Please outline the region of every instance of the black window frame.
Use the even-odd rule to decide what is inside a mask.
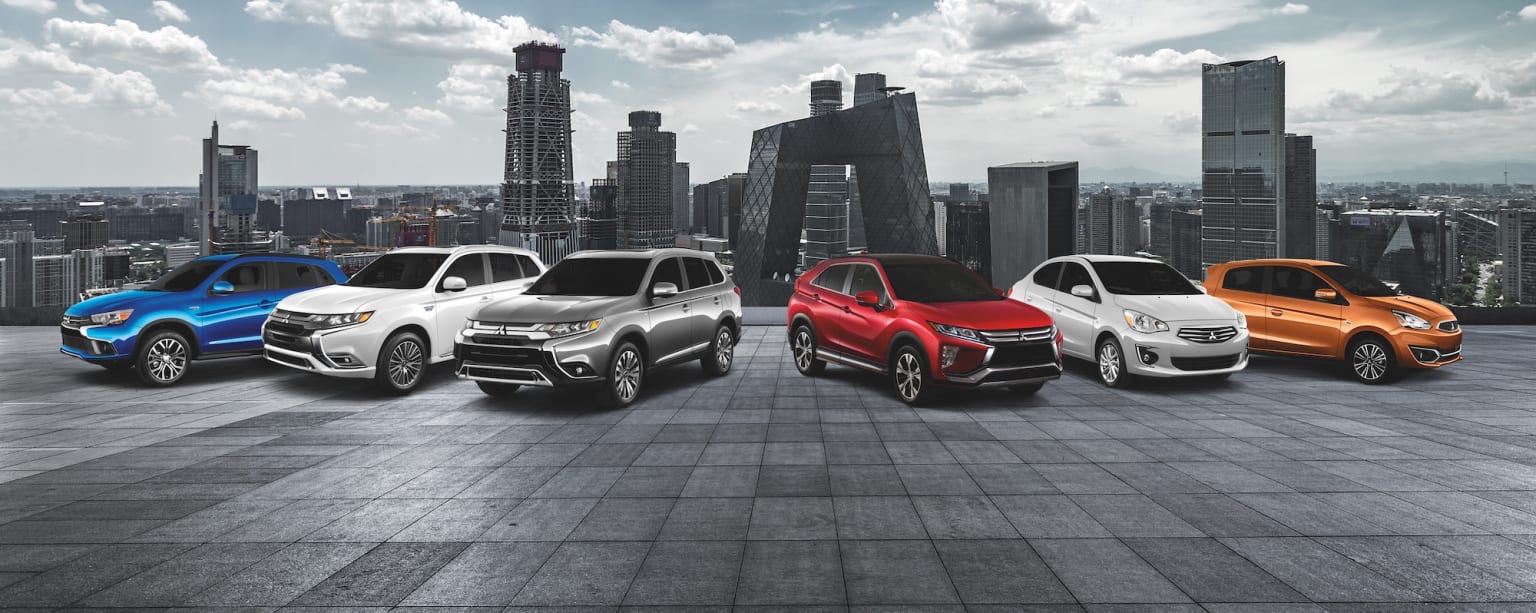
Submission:
[[[1073,261],[1063,261],[1063,266],[1057,284],[1057,292],[1075,298],[1087,300],[1096,303],[1100,302],[1101,291],[1088,266],[1082,263]],[[1087,285],[1093,289],[1093,296],[1085,298],[1076,296],[1070,293],[1073,286],[1065,284],[1067,278],[1066,273],[1073,265],[1082,271],[1084,277],[1087,282],[1079,284]]]
[[[539,266],[532,257],[524,254],[514,254],[522,270],[523,278],[539,277],[543,271],[540,270]]]
[[[887,283],[882,272],[875,266],[871,264],[861,263],[857,263],[852,265],[845,281],[846,295],[855,296],[860,292],[855,291],[853,284],[858,268],[867,268],[878,282],[878,288],[876,292],[879,296],[879,302],[883,304],[889,301],[890,291]]]
[[[723,284],[728,277],[721,268],[718,263],[712,258],[700,258],[705,260],[707,270],[713,285]]]
[[[282,290],[295,289],[305,289],[328,286],[336,283],[330,274],[312,263],[281,260],[268,260],[269,268],[273,274],[273,282],[268,284],[274,289]],[[313,276],[315,283],[311,285],[305,285],[285,286],[283,280],[282,266],[291,266],[297,269],[308,269]]]
[[[1272,266],[1269,271],[1266,295],[1280,298],[1309,301],[1317,301],[1315,294],[1316,289],[1330,289],[1338,291],[1324,276],[1305,268],[1294,266]],[[1279,294],[1279,272],[1282,270],[1288,271],[1292,274],[1309,275],[1320,284],[1314,287],[1304,295]]]
[[[849,263],[832,264],[825,268],[812,280],[810,285],[840,294],[846,295],[846,290],[852,275],[851,266],[853,265]],[[820,283],[821,279],[835,269],[841,269],[844,271],[839,283],[839,287],[833,288]]]
[[[490,283],[501,283],[517,281],[528,277],[522,269],[521,264],[518,259],[518,254],[498,252],[491,252],[486,254],[487,272],[490,278]],[[494,262],[498,258],[502,258],[506,260],[510,260],[511,268],[509,272],[515,271],[517,276],[512,278],[502,279],[498,278],[496,273],[498,269]]]
[[[1032,284],[1053,291],[1058,291],[1056,287],[1061,278],[1065,262],[1059,261],[1045,263],[1030,277]],[[1039,277],[1042,274],[1053,268],[1055,272],[1049,284],[1042,283]]]
[[[679,292],[686,291],[686,275],[683,269],[680,256],[666,256],[659,261],[652,269],[645,286],[648,294],[654,294],[654,290],[657,284],[661,282],[671,282],[658,279],[658,275],[670,261],[678,277],[674,284],[678,287]]]

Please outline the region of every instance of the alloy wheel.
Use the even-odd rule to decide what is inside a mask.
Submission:
[[[896,383],[898,392],[904,400],[911,401],[915,399],[922,393],[922,371],[921,366],[916,355],[910,352],[900,354],[897,360],[896,371]]]
[[[1386,352],[1381,346],[1373,342],[1366,342],[1359,345],[1353,353],[1353,367],[1356,373],[1362,380],[1373,381],[1381,379],[1386,373],[1388,369],[1388,358]]]
[[[1099,368],[1101,377],[1105,383],[1112,385],[1119,380],[1121,372],[1120,353],[1113,343],[1106,342],[1101,345],[1099,353]]]
[[[424,368],[424,357],[422,347],[413,340],[402,340],[393,349],[390,354],[387,367],[390,380],[396,386],[403,389],[412,386]]]
[[[797,367],[802,371],[808,370],[810,367],[814,358],[814,349],[812,339],[808,330],[802,327],[796,333],[792,347],[794,359]]]
[[[163,382],[173,381],[180,377],[185,370],[187,362],[187,351],[185,345],[173,338],[162,338],[152,345],[149,352],[149,371],[154,378]]]
[[[715,356],[716,363],[722,371],[728,370],[733,359],[734,351],[731,332],[723,326],[718,332],[715,342],[716,345]]]
[[[613,377],[616,395],[625,403],[632,401],[636,396],[640,387],[641,369],[640,359],[637,352],[631,349],[626,349],[615,362]]]

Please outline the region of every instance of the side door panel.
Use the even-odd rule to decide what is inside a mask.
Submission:
[[[851,306],[852,301],[843,293],[847,286],[847,279],[851,265],[841,264],[827,267],[807,288],[811,298],[807,301],[818,342],[824,348],[846,353],[852,353],[845,339],[844,323],[842,316],[845,306]]]
[[[692,334],[691,307],[688,303],[690,298],[679,257],[668,257],[658,261],[653,267],[646,291],[649,296],[656,284],[664,282],[676,284],[680,291],[676,296],[661,298],[651,297],[651,305],[646,310],[651,326],[647,339],[650,351],[649,359],[654,363],[673,358],[689,346]]]
[[[1086,358],[1093,356],[1093,335],[1096,323],[1096,312],[1100,304],[1096,300],[1072,295],[1069,290],[1076,285],[1087,285],[1094,288],[1097,300],[1102,300],[1103,294],[1085,267],[1079,262],[1065,262],[1060,280],[1058,284],[1053,308],[1050,312],[1063,336],[1063,350],[1073,355]]]
[[[1343,307],[1339,304],[1315,300],[1313,293],[1318,288],[1332,288],[1316,275],[1305,269],[1286,266],[1278,266],[1273,268],[1270,293],[1267,297],[1268,320],[1267,331],[1274,350],[1317,357],[1337,357],[1336,350],[1341,332]]]
[[[1020,300],[1044,311],[1053,317],[1057,299],[1057,292],[1055,288],[1059,280],[1062,267],[1062,263],[1057,262],[1044,265],[1033,275],[1025,286],[1022,296],[1015,296]]]
[[[431,339],[431,350],[434,355],[433,361],[439,361],[452,355],[454,334],[464,327],[467,318],[477,309],[493,300],[496,288],[494,283],[488,283],[486,256],[482,253],[471,253],[462,255],[448,262],[434,284],[434,296],[435,338]],[[465,290],[454,292],[442,290],[443,280],[450,276],[464,277],[468,286]]]
[[[718,291],[720,286],[715,286],[706,267],[707,263],[703,259],[696,257],[683,257],[682,261],[684,265],[685,278],[688,283],[689,304],[691,316],[691,339],[687,346],[692,347],[710,343],[716,326],[724,307]]]
[[[846,298],[849,308],[836,313],[840,318],[850,354],[881,366],[886,363],[886,349],[885,340],[890,338],[889,329],[895,321],[891,310],[877,311],[871,307],[859,305],[852,297],[863,291],[873,291],[880,295],[880,304],[889,304],[889,293],[886,284],[878,270],[871,264],[854,264],[851,270]]]
[[[266,262],[247,262],[236,263],[214,277],[215,281],[229,281],[236,290],[230,294],[218,295],[211,293],[211,285],[197,312],[197,318],[200,324],[199,343],[203,352],[210,353],[255,350],[261,347],[261,328],[267,316],[278,301],[272,286],[272,271]]]
[[[1267,291],[1271,267],[1264,266],[1231,267],[1225,272],[1220,282],[1219,297],[1247,318],[1250,336],[1250,347],[1255,350],[1275,350],[1275,344],[1270,338],[1268,329],[1269,311],[1267,307]]]

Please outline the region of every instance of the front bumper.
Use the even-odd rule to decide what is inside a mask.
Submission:
[[[1421,369],[1436,368],[1460,361],[1462,357],[1462,334],[1459,329],[1453,332],[1445,332],[1437,330],[1412,330],[1403,328],[1388,334],[1400,366]]]
[[[364,324],[334,329],[308,329],[301,325],[275,324],[270,319],[263,327],[263,354],[268,361],[290,368],[341,378],[372,378],[375,374],[375,362],[380,343]]]
[[[942,367],[936,370],[942,377],[935,377],[939,382],[953,386],[980,388],[1003,387],[1038,383],[1060,378],[1063,370],[1060,354],[1053,338],[1042,342],[1031,342],[990,345],[943,338],[938,355],[944,355],[945,346],[960,347],[957,364],[964,372],[945,371]],[[972,364],[966,357],[981,351],[979,364]]]
[[[540,338],[542,333],[510,331],[505,334],[462,329],[455,337],[454,353],[456,374],[460,379],[541,387],[556,387],[600,382],[608,363],[610,351],[609,336],[601,330],[559,338]]]
[[[1121,332],[1120,340],[1128,372],[1140,376],[1158,378],[1219,375],[1238,372],[1246,368],[1248,361],[1249,332],[1245,329],[1237,329],[1236,335],[1226,340],[1217,342],[1197,342],[1182,338],[1172,331],[1149,334],[1130,331]],[[1213,323],[1208,325],[1196,324],[1180,327],[1214,327],[1222,324]]]
[[[61,338],[60,353],[89,362],[101,362],[132,358],[137,330],[137,326],[119,325],[112,326],[98,325],[82,325],[75,327],[68,325],[60,325]]]

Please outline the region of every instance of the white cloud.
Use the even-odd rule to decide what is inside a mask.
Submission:
[[[519,16],[502,16],[494,20],[465,9],[452,0],[248,0],[244,11],[261,21],[289,21],[329,26],[342,37],[366,41],[378,46],[403,52],[458,58],[511,59],[516,46],[532,40],[554,42],[558,38],[552,33],[535,27]]]
[[[187,95],[204,101],[213,108],[221,111],[275,120],[303,119],[306,115],[298,105],[320,105],[350,112],[380,112],[388,109],[389,104],[372,97],[341,96],[338,92],[348,85],[345,75],[365,72],[362,68],[352,65],[332,64],[320,69],[303,68],[291,71],[282,69],[242,69],[227,78],[205,80]]]
[[[579,107],[585,105],[607,104],[613,101],[599,94],[595,93],[577,90],[571,92],[570,96],[573,107]]]
[[[1444,112],[1465,112],[1507,108],[1510,104],[1508,94],[1491,90],[1475,78],[1459,73],[1431,74],[1410,69],[1399,69],[1381,81],[1389,87],[1377,94],[1336,91],[1329,94],[1325,103],[1326,107],[1369,115],[1417,115]]]
[[[1184,53],[1168,48],[1163,48],[1146,55],[1116,56],[1109,63],[1124,76],[1130,78],[1144,78],[1153,79],[1170,77],[1181,78],[1198,78],[1200,65],[1207,63],[1221,63],[1227,61],[1223,57],[1203,48]]]
[[[626,90],[631,89],[631,85],[623,81],[617,80],[612,80],[610,83],[611,86],[617,89]]]
[[[1528,57],[1500,64],[1492,70],[1492,82],[1515,96],[1536,96],[1536,52]]]
[[[57,3],[53,0],[0,0],[0,3],[10,7],[40,13],[47,13],[51,12],[57,8]]]
[[[616,20],[610,20],[604,33],[585,27],[577,27],[570,30],[575,46],[589,46],[614,51],[632,60],[646,65],[696,69],[710,68],[715,60],[729,55],[737,49],[734,40],[728,35],[697,32],[684,32],[663,26],[651,31],[631,26]]]
[[[381,112],[387,110],[390,106],[388,102],[381,101],[372,96],[362,97],[357,97],[349,96],[340,99],[336,103],[337,107],[343,110],[351,112]]]
[[[1182,134],[1198,134],[1201,126],[1201,118],[1198,113],[1191,111],[1177,111],[1164,115],[1163,120],[1164,126],[1171,132]]]
[[[1058,108],[1052,105],[1047,105],[1036,110],[1034,115],[1040,118],[1052,118],[1058,116],[1060,112]]]
[[[700,132],[701,128],[695,124],[691,123],[686,123],[683,127],[679,132],[683,134],[687,134]]]
[[[257,129],[261,126],[256,122],[244,119],[240,119],[224,123],[221,127],[233,131],[252,131]]]
[[[223,112],[241,116],[268,120],[287,121],[294,121],[307,118],[305,112],[296,107],[280,105],[266,100],[238,95],[231,95],[226,94],[217,97],[209,101],[211,107]]]
[[[171,115],[174,111],[161,98],[153,81],[138,71],[113,72],[109,69],[78,63],[56,48],[39,49],[23,41],[0,38],[0,74],[61,79],[52,81],[47,89],[37,87],[0,89],[0,99],[16,106],[30,106],[46,109],[54,107],[98,107],[126,109],[141,115]]]
[[[742,101],[736,103],[733,108],[734,112],[754,114],[779,114],[784,112],[783,107],[775,102],[749,101]]]
[[[455,110],[484,113],[498,112],[506,92],[506,80],[509,73],[508,69],[492,64],[467,63],[451,65],[448,76],[436,86],[442,94],[437,102],[439,106]]]
[[[1128,144],[1129,141],[1119,133],[1105,132],[1103,133],[1089,133],[1082,136],[1083,141],[1095,147],[1120,147]]]
[[[188,14],[181,8],[168,0],[155,0],[152,4],[152,12],[162,21],[172,21],[184,23],[190,21]]]
[[[1109,86],[1089,86],[1079,95],[1068,98],[1068,105],[1079,107],[1102,106],[1124,106],[1128,104],[1119,90]]]
[[[429,109],[421,107],[411,107],[404,110],[403,114],[408,120],[419,123],[424,123],[440,125],[450,125],[454,123],[451,117],[441,111],[433,109]]]
[[[1274,10],[1274,13],[1281,15],[1290,16],[1300,15],[1308,13],[1310,9],[1309,5],[1289,2]]]
[[[1098,20],[1098,13],[1082,0],[938,0],[935,6],[944,36],[951,45],[958,48],[997,49],[1041,40],[1075,31]]]
[[[368,132],[381,135],[390,136],[400,136],[421,134],[424,131],[415,126],[403,123],[380,123],[366,120],[356,122],[356,126]]]
[[[97,18],[104,17],[110,14],[110,10],[103,5],[89,2],[85,0],[74,0],[74,6],[77,11],[89,17],[93,17]]]
[[[107,57],[163,69],[221,72],[226,70],[201,38],[186,33],[174,26],[165,26],[153,31],[141,29],[135,22],[119,19],[111,24],[67,20],[52,17],[45,24],[45,36],[49,41],[88,57]]]
[[[1526,5],[1515,14],[1523,21],[1536,21],[1536,4]]]

